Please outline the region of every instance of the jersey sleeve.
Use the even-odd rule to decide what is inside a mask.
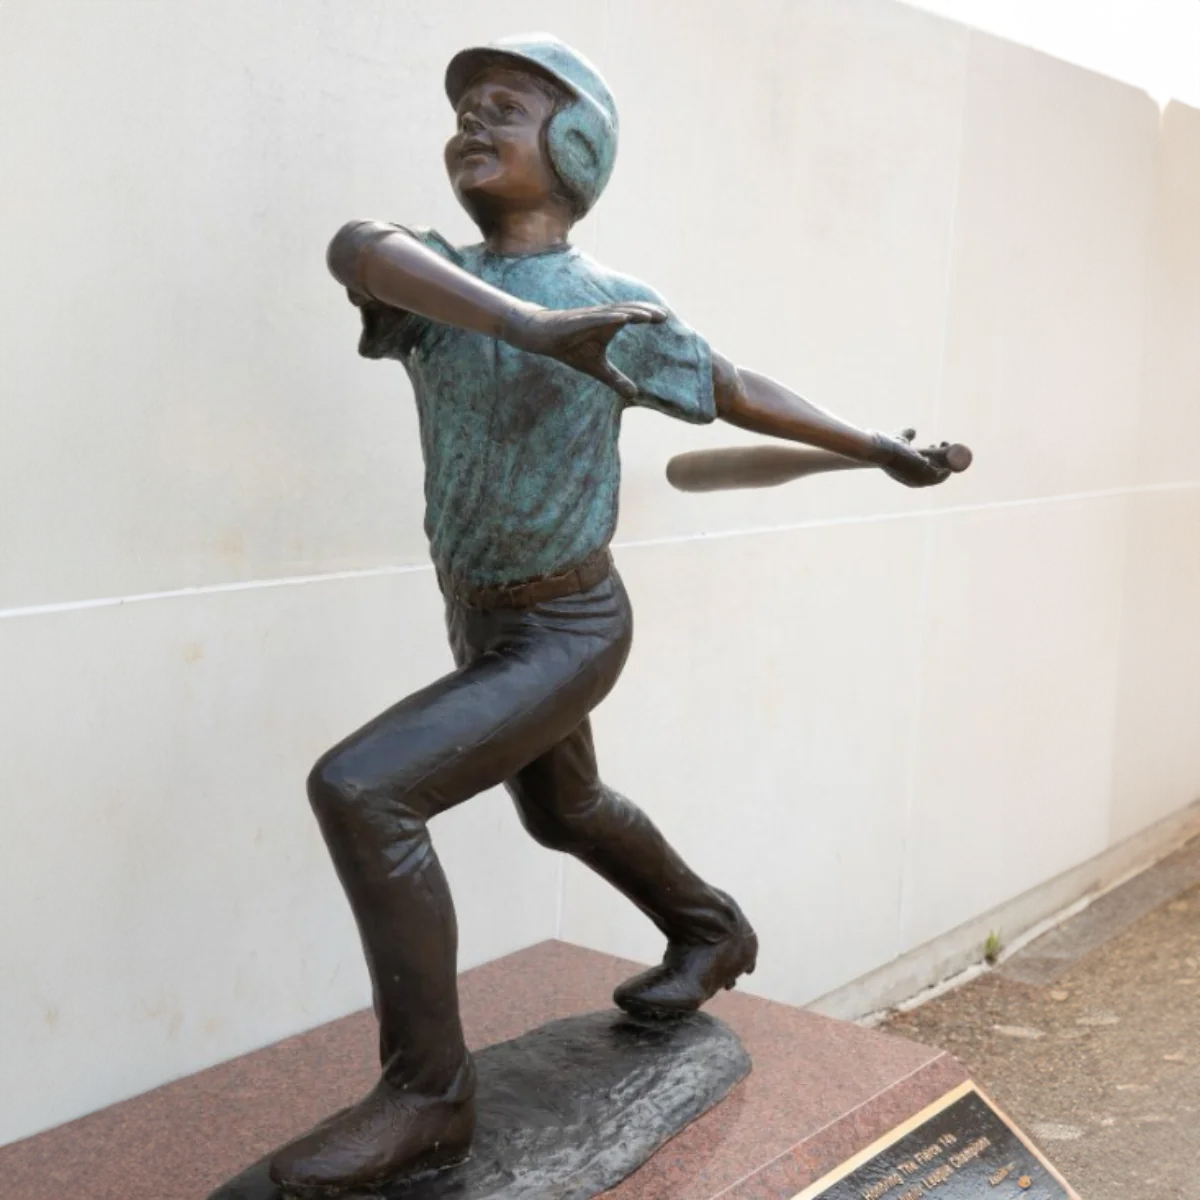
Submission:
[[[710,423],[716,418],[711,349],[706,339],[668,309],[667,319],[659,324],[629,325],[614,338],[609,348],[609,360],[635,383],[638,390],[631,404],[652,409],[691,423]],[[640,284],[635,295],[622,295],[619,299],[644,301],[667,308],[662,298],[650,288]]]
[[[361,356],[372,359],[388,358],[406,362],[432,323],[425,317],[372,300],[358,298],[351,294],[350,300],[360,309],[362,328],[358,349]],[[408,227],[393,224],[394,230],[408,234],[448,260],[459,264],[460,257],[454,247],[435,231],[425,227]]]

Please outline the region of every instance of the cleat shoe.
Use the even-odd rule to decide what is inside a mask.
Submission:
[[[357,1105],[338,1112],[274,1154],[269,1171],[272,1181],[296,1197],[317,1197],[370,1188],[396,1177],[428,1173],[451,1167],[466,1160],[475,1125],[474,1076],[471,1070],[465,1096],[454,1099],[413,1095],[383,1080]]]
[[[614,992],[613,999],[619,1007],[633,1016],[657,1019],[680,1017],[696,1011],[719,990],[733,988],[739,976],[754,972],[758,947],[756,934],[739,911],[736,915],[736,928],[724,938],[710,943],[694,943],[670,942],[662,963],[622,983]]]

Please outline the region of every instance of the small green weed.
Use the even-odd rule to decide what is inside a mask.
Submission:
[[[990,965],[994,965],[997,961],[1003,948],[1000,933],[994,929],[988,934],[983,947],[983,958]]]

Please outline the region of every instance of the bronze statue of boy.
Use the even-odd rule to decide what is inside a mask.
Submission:
[[[322,756],[309,777],[309,797],[362,934],[380,1029],[381,1079],[366,1097],[274,1154],[270,1176],[292,1190],[326,1192],[370,1186],[405,1172],[448,1166],[466,1157],[475,1125],[474,1072],[460,1026],[456,988],[456,925],[450,894],[427,831],[428,819],[492,786],[505,783],[529,832],[543,845],[571,853],[613,884],[653,921],[668,941],[662,964],[620,985],[613,999],[632,1015],[666,1018],[693,1011],[755,967],[757,938],[735,902],[691,871],[645,814],[599,778],[588,715],[616,682],[631,643],[631,608],[608,551],[617,516],[619,426],[624,407],[641,404],[691,422],[723,421],[871,462],[910,487],[939,483],[948,473],[934,453],[847,424],[764,377],[731,364],[675,316],[651,288],[598,264],[568,243],[571,227],[595,202],[612,172],[618,117],[611,94],[592,64],[555,38],[534,34],[462,51],[449,64],[445,85],[458,121],[444,156],[455,194],[482,231],[482,243],[457,249],[432,232],[361,220],[345,226],[330,243],[329,267],[363,315],[362,355],[402,361],[414,384],[426,468],[426,525],[458,669],[389,709]]]

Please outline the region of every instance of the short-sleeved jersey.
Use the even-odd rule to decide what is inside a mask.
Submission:
[[[372,302],[362,304],[363,330],[359,350],[366,358],[395,358],[405,365],[415,390],[425,468],[426,529],[435,565],[444,573],[472,586],[517,582],[568,569],[608,544],[616,527],[620,476],[618,438],[625,401],[608,386],[553,359],[521,351],[504,342]],[[549,308],[561,309],[630,301],[664,302],[650,287],[604,268],[574,246],[522,256],[495,255],[480,244],[456,249],[431,230],[409,230],[427,246],[502,291]],[[715,417],[710,346],[701,336],[672,315],[664,323],[627,326],[610,343],[609,357],[639,388],[633,402],[691,422],[709,422]]]

